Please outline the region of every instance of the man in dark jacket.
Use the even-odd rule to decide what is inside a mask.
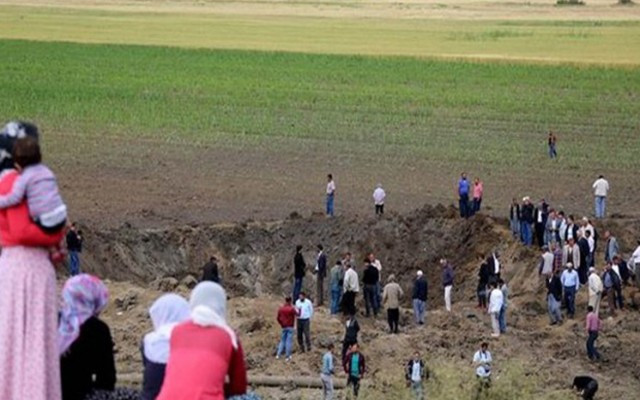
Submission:
[[[478,274],[478,285],[477,290],[478,304],[478,308],[485,309],[487,308],[487,291],[486,291],[491,275],[489,266],[486,260],[481,256],[479,256],[478,259],[481,264]]]
[[[545,246],[544,240],[544,236],[546,228],[547,221],[549,213],[549,207],[544,198],[540,200],[540,204],[535,208],[534,217],[534,221],[536,242],[539,247]]]
[[[529,197],[523,197],[523,204],[520,209],[521,214],[520,223],[521,233],[522,239],[524,244],[528,246],[532,245],[532,225],[534,221],[534,207],[531,202]]]
[[[377,303],[377,291],[379,280],[379,272],[377,268],[366,259],[365,260],[365,267],[363,277],[364,291],[364,295],[366,311],[366,316],[369,317],[372,310],[376,317],[379,311]]]
[[[417,325],[423,325],[424,323],[426,308],[426,304],[428,292],[428,285],[426,280],[423,275],[423,273],[420,269],[417,273],[417,276],[414,284],[412,297],[414,314],[415,320]]]
[[[359,350],[358,343],[352,345],[344,361],[344,370],[348,377],[347,386],[353,386],[353,393],[356,399],[358,397],[360,385],[360,381],[365,373],[366,371],[365,358]]]
[[[303,285],[303,280],[305,275],[305,271],[306,265],[303,255],[301,253],[303,247],[299,244],[296,248],[296,253],[294,257],[294,279],[293,299],[298,299]]]
[[[80,261],[79,256],[82,251],[83,237],[82,232],[78,230],[76,224],[72,222],[66,236],[66,240],[67,248],[69,255],[69,271],[71,276],[79,275],[80,271]]]
[[[580,250],[580,266],[574,266],[578,273],[581,285],[585,285],[588,280],[588,257],[590,253],[590,248],[588,240],[585,236],[581,236],[577,243]]]
[[[409,360],[405,368],[405,377],[407,384],[411,389],[415,399],[418,400],[424,400],[423,380],[428,379],[429,377],[429,373],[424,362],[420,357],[420,353],[416,351],[413,358]]]
[[[324,299],[324,281],[327,274],[327,257],[323,250],[323,245],[317,245],[318,253],[316,261],[317,294],[316,292],[317,299],[316,301],[318,306],[322,306]]]
[[[209,261],[205,264],[203,268],[203,272],[202,281],[211,281],[220,284],[219,272],[216,257],[212,256]]]
[[[547,281],[547,293],[548,309],[551,325],[554,325],[562,323],[561,303],[562,299],[563,287],[560,277],[561,272],[558,268]]]
[[[451,298],[452,288],[454,281],[454,272],[451,264],[444,258],[439,261],[443,269],[442,272],[442,284],[444,291],[445,308],[449,312],[451,312]]]
[[[343,341],[342,356],[341,360],[344,362],[347,352],[352,345],[358,343],[358,336],[360,328],[357,320],[355,315],[350,315],[345,323],[345,335]]]

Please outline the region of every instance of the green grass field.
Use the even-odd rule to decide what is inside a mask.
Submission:
[[[69,131],[96,134],[144,135],[161,139],[185,137],[239,144],[245,138],[284,140],[290,145],[310,139],[356,150],[359,145],[387,146],[434,160],[461,160],[512,166],[528,155],[538,139],[541,144],[548,129],[558,130],[563,140],[563,152],[573,167],[596,158],[605,167],[637,167],[639,159],[633,155],[640,146],[640,73],[632,69],[434,61],[397,57],[370,57],[237,51],[192,50],[172,48],[14,41],[0,41],[0,53],[13,55],[0,59],[0,84],[8,95],[0,97],[0,107],[5,115],[34,119],[51,131]],[[619,157],[609,156],[613,148]]]

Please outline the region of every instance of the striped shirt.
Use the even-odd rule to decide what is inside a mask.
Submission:
[[[20,204],[26,195],[29,212],[32,219],[38,222],[45,227],[53,227],[64,222],[66,218],[66,207],[60,195],[56,179],[52,171],[43,164],[35,164],[27,167],[23,170],[15,181],[10,193],[0,196],[0,209],[8,208]]]

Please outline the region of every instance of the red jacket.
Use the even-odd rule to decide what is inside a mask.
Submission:
[[[167,365],[163,385],[160,393],[156,400],[224,400],[226,396],[246,394],[247,378],[242,347],[238,341],[238,348],[234,349],[229,335],[223,330],[217,327],[205,327],[199,326],[189,321],[175,327],[171,334],[170,347],[170,355]],[[225,379],[228,375],[229,383],[225,385]]]
[[[294,328],[295,320],[298,314],[298,312],[293,305],[285,304],[279,308],[277,315],[277,320],[282,328]]]
[[[0,243],[5,247],[13,246],[48,247],[59,244],[64,236],[64,230],[55,234],[47,234],[31,220],[25,199],[23,202],[16,206],[5,209],[0,209]],[[12,171],[5,174],[0,181],[0,194],[6,194],[10,192],[18,175],[17,171]]]

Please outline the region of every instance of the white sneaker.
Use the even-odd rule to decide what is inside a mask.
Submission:
[[[280,356],[278,355],[276,355],[276,359],[280,359]]]
[[[291,357],[287,357],[286,360],[286,362],[290,362],[292,358]]]

